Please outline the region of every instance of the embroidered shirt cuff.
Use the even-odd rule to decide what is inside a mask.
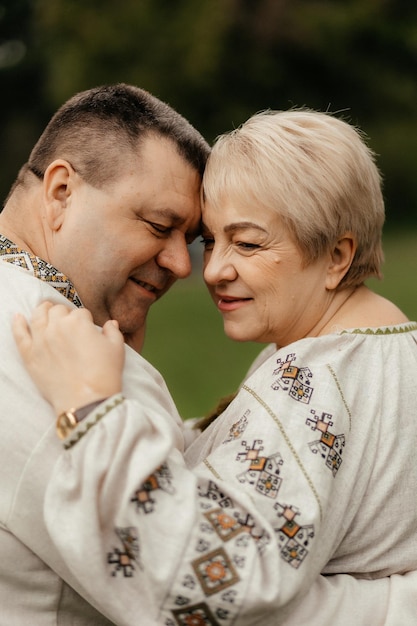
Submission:
[[[89,415],[82,421],[80,423],[63,442],[64,449],[68,449],[72,447],[94,426],[101,421],[102,418],[115,408],[124,402],[125,399],[120,393],[107,399],[93,409]]]

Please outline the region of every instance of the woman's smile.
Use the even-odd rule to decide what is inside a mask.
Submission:
[[[217,307],[220,312],[224,313],[234,311],[240,308],[253,300],[253,298],[246,298],[231,296],[222,296],[218,298],[217,303]]]

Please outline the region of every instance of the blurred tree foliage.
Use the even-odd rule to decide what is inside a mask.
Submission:
[[[211,141],[220,133],[238,125],[254,112],[266,108],[287,108],[301,105],[337,112],[363,129],[370,136],[370,146],[380,155],[378,162],[384,174],[389,225],[417,222],[417,3],[403,0],[122,0],[0,0],[0,67],[2,86],[0,133],[3,156],[0,190],[4,196],[35,139],[52,112],[73,93],[99,84],[123,81],[140,85],[171,104],[186,116]]]

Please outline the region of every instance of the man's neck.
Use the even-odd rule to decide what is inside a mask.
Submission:
[[[9,199],[4,208],[0,214],[0,233],[12,241],[15,245],[24,250],[49,262],[46,252],[45,247],[42,243],[44,239],[44,231],[42,225],[38,220],[37,201],[36,194],[30,193],[27,195],[15,193]]]
[[[0,234],[8,239],[16,245],[19,249],[24,250],[32,254],[35,254],[29,245],[27,245],[26,241],[20,237],[13,229],[10,229],[3,225],[0,219]]]

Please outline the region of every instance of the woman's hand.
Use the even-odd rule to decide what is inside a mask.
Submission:
[[[57,415],[71,408],[77,408],[120,392],[122,387],[122,373],[125,353],[123,337],[118,328],[117,322],[108,320],[101,329],[95,326],[90,312],[86,309],[71,309],[63,305],[55,305],[46,301],[35,309],[30,324],[22,314],[16,314],[13,323],[13,333],[18,348],[27,369],[42,394],[53,406]]]

